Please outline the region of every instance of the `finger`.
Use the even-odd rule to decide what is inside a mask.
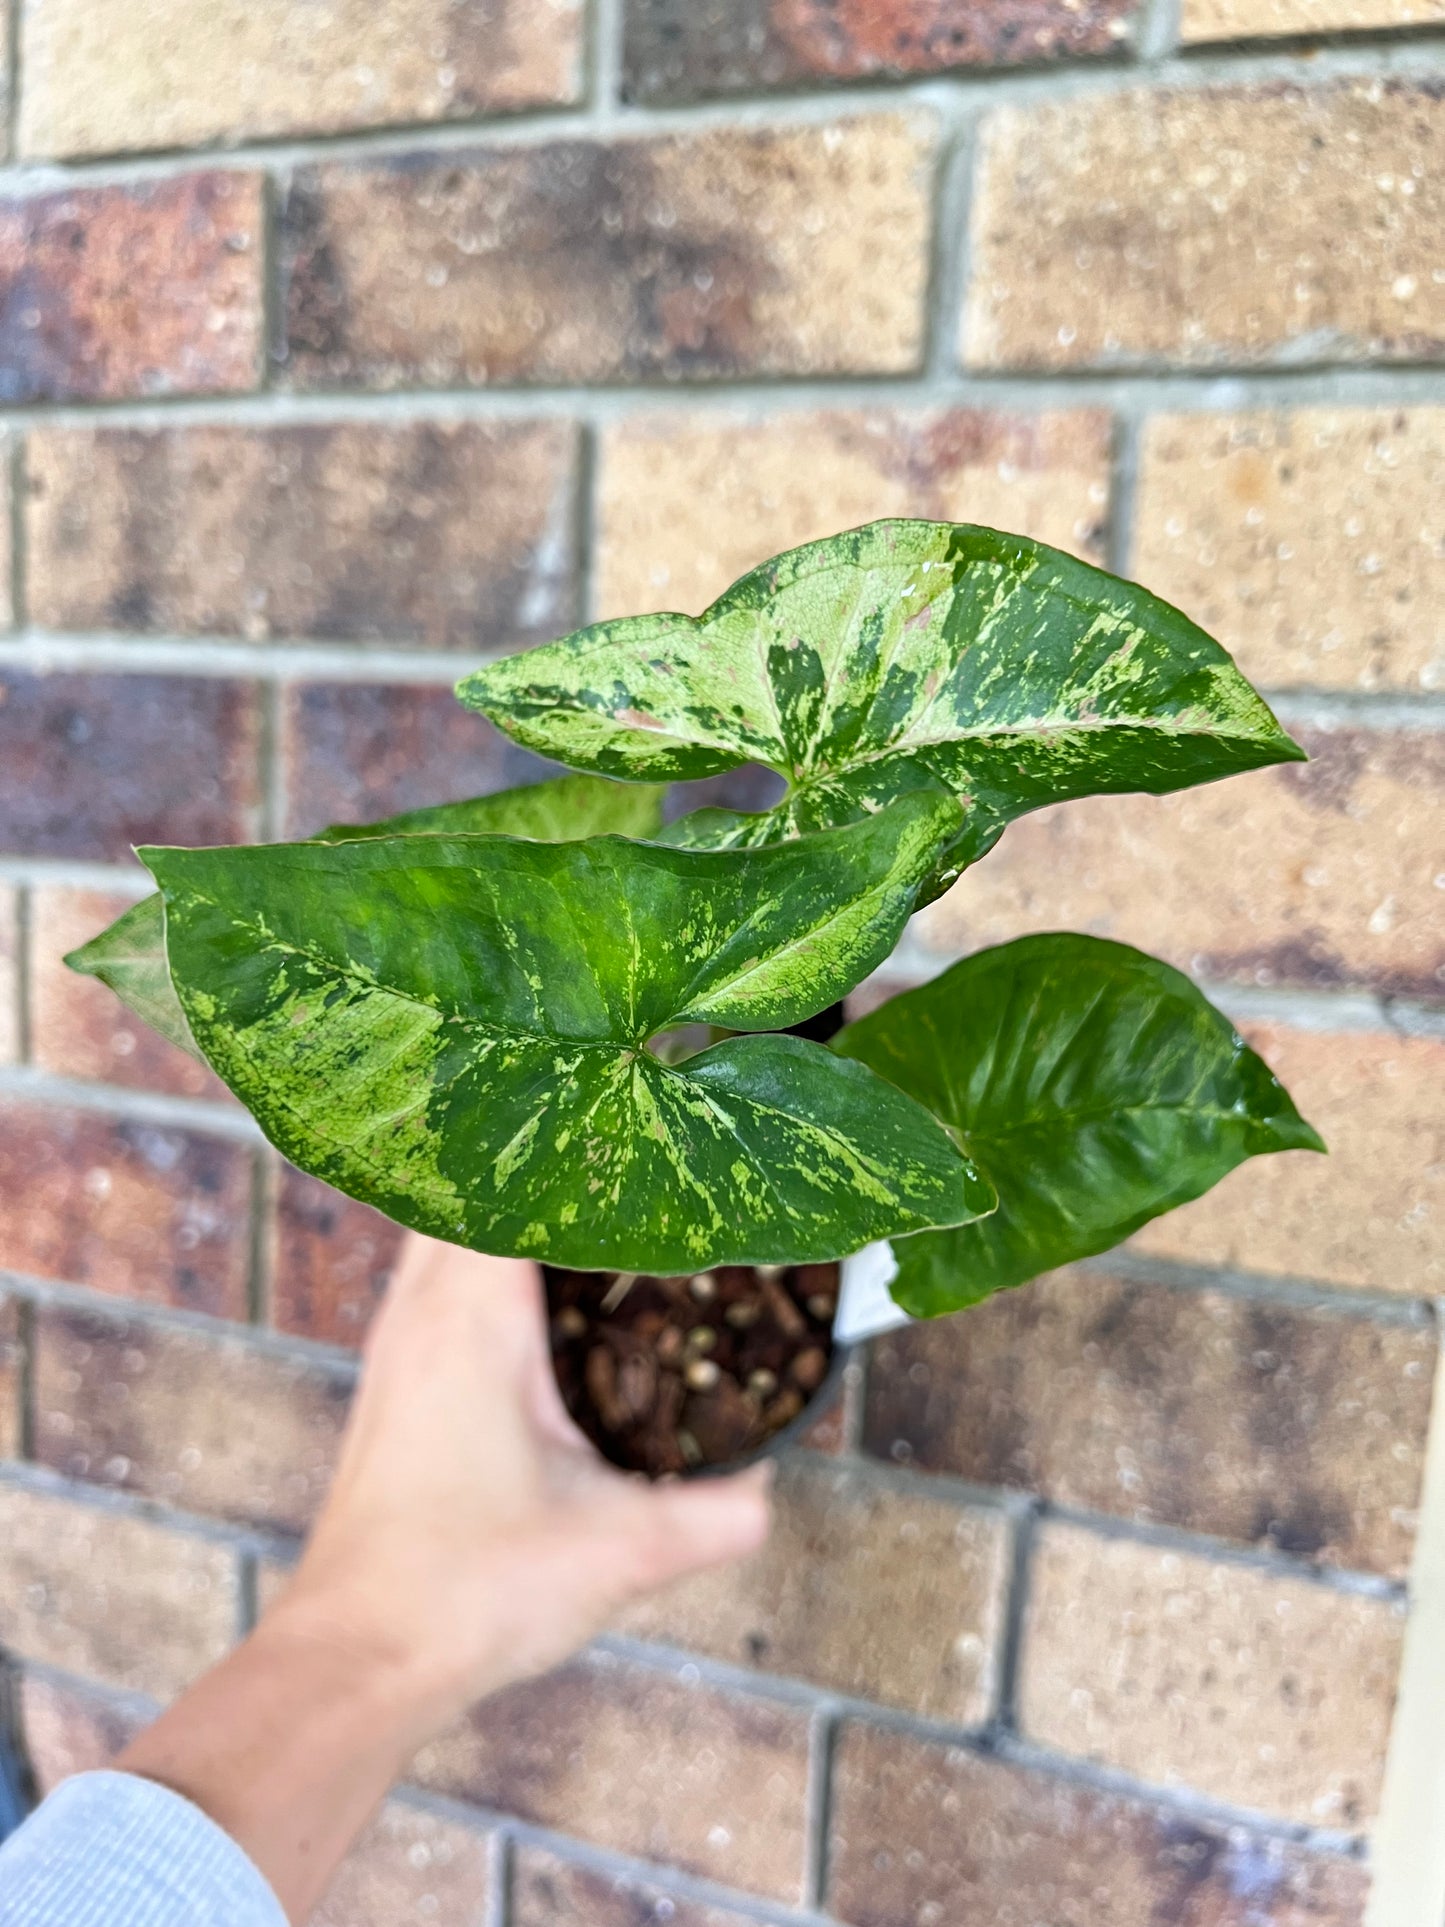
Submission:
[[[644,1494],[645,1523],[638,1583],[644,1589],[661,1586],[690,1574],[746,1556],[760,1549],[767,1537],[771,1521],[772,1464],[765,1463],[730,1477],[656,1486]]]

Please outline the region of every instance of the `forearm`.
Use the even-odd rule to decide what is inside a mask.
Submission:
[[[333,1640],[314,1636],[283,1613],[268,1621],[134,1741],[116,1764],[122,1769],[157,1781],[188,1797],[233,1837],[265,1876],[293,1923],[306,1920],[345,1853],[426,1731],[415,1685],[402,1663],[351,1652]]]

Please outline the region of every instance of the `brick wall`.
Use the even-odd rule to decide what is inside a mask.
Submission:
[[[18,1720],[42,1782],[105,1755],[251,1621],[325,1488],[361,1334],[395,1246],[389,1225],[273,1161],[220,1086],[57,962],[140,890],[131,843],[279,836],[509,783],[534,766],[448,694],[467,661],[606,614],[703,604],[748,564],[788,544],[887,513],[997,521],[1144,577],[1235,648],[1315,759],[1168,800],[1103,799],[1027,820],[909,935],[890,983],[1023,929],[1068,925],[1134,939],[1195,971],[1280,1069],[1335,1151],[1262,1160],[1109,1258],[872,1348],[835,1411],[785,1467],[775,1542],[753,1565],[646,1606],[575,1664],[492,1705],[426,1750],[343,1874],[325,1921],[711,1926],[826,1919],[861,1927],[1049,1921],[1051,1927],[1356,1927],[1383,1800],[1374,1927],[1438,1927],[1445,1896],[1438,1833],[1407,1810],[1422,1771],[1440,1774],[1440,1634],[1406,1612],[1417,1543],[1445,1548],[1445,1489],[1421,1517],[1442,1263],[1445,709],[1445,7],[1437,0],[724,0],[136,0],[22,0],[8,51],[9,159],[0,188],[0,1266],[0,1624]]]

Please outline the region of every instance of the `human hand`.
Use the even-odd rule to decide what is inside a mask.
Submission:
[[[766,1537],[768,1467],[697,1483],[650,1486],[607,1465],[566,1415],[552,1372],[541,1274],[529,1261],[482,1256],[411,1233],[366,1346],[363,1373],[331,1491],[294,1579],[262,1628],[323,1644],[390,1670],[413,1712],[415,1744],[484,1693],[553,1665],[598,1631],[623,1603],[674,1578],[752,1551]]]

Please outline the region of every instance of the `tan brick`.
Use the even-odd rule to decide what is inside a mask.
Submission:
[[[171,179],[64,190],[0,202],[0,400],[7,403],[250,390],[258,385],[264,330],[262,286],[262,182],[259,174],[215,170]]]
[[[1044,810],[1011,826],[999,847],[920,920],[924,943],[967,949],[1029,930],[1075,928],[1136,944],[1211,980],[1332,987],[1352,985],[1413,996],[1439,997],[1445,984],[1439,824],[1445,800],[1445,741],[1423,730],[1392,732],[1342,727],[1292,731],[1313,760],[1265,770],[1167,797],[1097,797]]]
[[[1047,1922],[1056,1927],[1252,1927],[1359,1927],[1369,1879],[1360,1863],[1231,1830],[1217,1830],[1179,1815],[911,1736],[848,1723],[837,1744],[833,1786],[827,1912],[854,1927],[922,1927],[945,1922]]]
[[[959,1725],[982,1724],[994,1707],[1011,1538],[1003,1514],[941,1501],[921,1491],[898,1491],[846,1466],[795,1460],[782,1468],[771,1536],[765,1551],[739,1565],[702,1575],[632,1608],[617,1622],[619,1631],[676,1645]]]
[[[0,1643],[21,1659],[54,1666],[159,1698],[168,1697],[221,1657],[234,1636],[238,1612],[236,1562],[230,1550],[142,1520],[84,1506],[59,1496],[0,1486],[0,1542],[6,1549],[0,1565]]]
[[[931,123],[914,116],[874,114],[823,127],[710,130],[609,144],[582,140],[365,163],[339,163],[298,170],[282,216],[287,273],[286,332],[291,378],[301,385],[614,380],[632,377],[907,372],[919,366],[924,336]]]
[[[1445,281],[1437,280],[1438,236],[1445,213],[1445,101],[1431,85],[1372,79],[1306,90],[1282,82],[1205,90],[1124,91],[997,110],[985,124],[965,322],[965,359],[978,367],[1188,366],[1433,359],[1445,341]]]
[[[809,1720],[803,1711],[717,1690],[595,1654],[483,1703],[467,1720],[421,1751],[410,1776],[433,1789],[511,1813],[601,1846],[654,1859],[769,1897],[797,1903],[802,1895]]]
[[[334,0],[323,7],[299,7],[290,0],[213,0],[199,12],[184,0],[155,0],[102,17],[84,0],[31,0],[26,10],[25,79],[19,134],[22,153],[34,155],[91,154],[415,122],[572,101],[577,97],[583,19],[577,0],[548,0],[538,7],[516,0]]]
[[[21,1676],[19,1698],[19,1731],[29,1768],[42,1798],[67,1776],[106,1767],[148,1721],[151,1711],[137,1697],[120,1698],[90,1686],[61,1681],[27,1670]]]
[[[1438,1341],[1431,1328],[1378,1323],[1260,1301],[1146,1285],[1100,1273],[1072,1270],[1052,1274],[954,1318],[918,1325],[875,1342],[868,1377],[865,1444],[879,1456],[983,1484],[1022,1487],[1057,1503],[1269,1545],[1328,1563],[1405,1577],[1412,1550]]]
[[[17,889],[0,883],[0,1063],[13,1063],[19,1056],[19,980],[18,969],[20,944]]]
[[[328,1482],[349,1396],[349,1378],[302,1359],[277,1356],[238,1339],[218,1338],[132,1319],[49,1308],[37,1311],[35,1329],[35,1458],[59,1472],[127,1490],[196,1513],[296,1532],[308,1525]]]
[[[1445,1086],[1445,1043],[1438,1039],[1294,1031],[1281,1025],[1245,1025],[1248,1040],[1264,1055],[1331,1146],[1328,1159],[1293,1152],[1257,1159],[1229,1175],[1213,1193],[1151,1224],[1135,1238],[1134,1248],[1157,1256],[1418,1296],[1437,1296],[1445,1285],[1445,1251],[1440,1232],[1445,1216],[1445,1152],[1440,1095]]]
[[[486,1831],[391,1800],[386,1803],[348,1854],[306,1927],[403,1927],[435,1920],[442,1927],[478,1927],[487,1918],[492,1881],[492,1843]]]
[[[1277,37],[1293,37],[1361,31],[1381,31],[1423,26],[1445,22],[1445,0],[1184,0],[1180,25],[1181,37],[1186,44]]]
[[[1026,1737],[1164,1785],[1179,1786],[1304,1825],[1362,1829],[1376,1809],[1399,1665],[1404,1609],[1388,1600],[1339,1592],[1318,1583],[1051,1523],[1041,1529],[1030,1571],[1019,1717]]]
[[[511,646],[567,630],[577,613],[571,521],[577,432],[561,422],[423,423],[46,430],[32,436],[28,450],[28,600],[33,621],[53,628],[385,641],[434,647]]]
[[[1445,517],[1433,481],[1445,468],[1445,408],[1399,408],[1157,417],[1144,428],[1132,575],[1185,610],[1229,648],[1247,675],[1267,688],[1433,689],[1445,686],[1445,636],[1438,613],[1445,596]]]
[[[272,1322],[281,1330],[332,1343],[359,1345],[389,1279],[403,1235],[402,1228],[372,1208],[287,1165],[280,1175],[274,1239]]]
[[[0,1267],[125,1296],[243,1319],[246,1305],[252,1164],[250,1148],[206,1135],[90,1113],[8,1101],[0,1109]]]
[[[596,613],[599,618],[673,608],[697,614],[743,572],[781,550],[887,515],[973,521],[1005,527],[1100,561],[1109,490],[1110,419],[1102,411],[1082,410],[1021,417],[958,409],[915,415],[882,410],[785,413],[760,421],[716,412],[643,416],[605,428],[601,442]]]
[[[172,1094],[228,1100],[226,1088],[207,1067],[149,1028],[101,982],[66,968],[63,956],[96,935],[134,904],[136,896],[56,884],[33,886],[30,895],[29,954],[31,1058],[41,1068],[62,1076]]]
[[[21,1456],[24,1431],[23,1414],[24,1387],[22,1363],[23,1358],[22,1317],[21,1301],[9,1294],[0,1294],[0,1458],[17,1458]]]
[[[672,1927],[745,1927],[757,1918],[703,1902],[681,1898],[654,1883],[619,1873],[605,1873],[572,1863],[541,1848],[521,1844],[514,1849],[510,1889],[509,1927],[651,1927],[654,1922],[667,1922]]]
[[[965,68],[1004,67],[1116,52],[1129,37],[1133,0],[841,0],[650,0],[628,0],[623,81],[629,98],[648,101],[681,100],[765,87],[817,84],[849,79],[927,74]]]

